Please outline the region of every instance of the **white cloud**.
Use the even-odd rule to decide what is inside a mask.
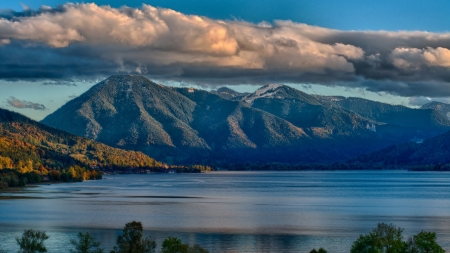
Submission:
[[[240,21],[226,21],[185,14],[170,9],[156,8],[145,4],[140,8],[100,6],[92,4],[66,4],[57,8],[43,7],[37,11],[28,10],[23,13],[0,13],[0,40],[0,58],[4,60],[0,68],[0,79],[52,79],[69,80],[73,78],[94,79],[120,73],[132,73],[145,74],[156,78],[215,85],[230,84],[281,82],[331,84],[405,96],[450,96],[450,33],[433,33],[418,31],[342,31],[286,21],[263,22],[256,24]]]
[[[153,62],[155,58],[163,64],[184,63],[202,63],[217,66],[230,66],[242,68],[287,68],[302,71],[322,72],[326,68],[347,72],[355,71],[352,65],[347,59],[360,59],[364,53],[362,49],[354,46],[338,43],[331,45],[316,42],[306,37],[289,27],[272,28],[243,22],[229,22],[219,21],[193,15],[187,15],[168,9],[157,8],[147,5],[139,9],[125,7],[118,9],[107,6],[99,6],[93,4],[64,4],[62,12],[43,12],[33,17],[22,17],[12,20],[4,19],[0,20],[0,28],[1,36],[5,39],[12,39],[38,41],[57,48],[67,47],[72,44],[80,43],[86,45],[105,45],[119,47],[124,54],[102,55],[107,58],[111,56],[116,62],[127,61],[137,55],[126,56],[133,52],[123,52],[139,49],[138,61],[147,62]]]
[[[11,106],[20,109],[27,109],[42,110],[46,110],[46,108],[43,104],[33,103],[34,102],[20,100],[14,97],[11,97],[7,99],[7,103]]]
[[[446,67],[446,68],[450,67],[450,50],[446,48],[440,47],[434,48],[428,47],[424,49],[412,48],[397,48],[392,51],[392,61],[395,66],[399,68],[412,68],[416,69],[425,66],[431,66]]]

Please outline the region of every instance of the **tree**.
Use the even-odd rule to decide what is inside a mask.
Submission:
[[[403,241],[403,237],[402,234],[403,230],[402,228],[398,228],[392,224],[379,223],[369,234],[365,235],[361,235],[353,244],[351,249],[351,253],[401,253],[406,252],[407,247],[407,243]]]
[[[209,253],[209,251],[205,249],[200,247],[199,245],[195,244],[193,246],[189,246],[187,250],[187,253]]]
[[[408,239],[409,252],[414,253],[445,253],[445,252],[441,246],[437,244],[436,239],[437,238],[436,233],[432,232],[428,232],[422,231],[418,234],[413,236]]]
[[[177,253],[182,251],[182,250],[186,251],[187,249],[180,239],[176,237],[169,236],[169,237],[164,240],[162,244],[162,247],[161,252],[164,253]]]
[[[25,230],[21,238],[16,238],[16,240],[20,248],[19,253],[28,253],[47,252],[47,250],[43,242],[49,238],[49,236],[47,236],[45,231],[36,231],[31,229],[29,230]]]
[[[95,237],[94,237],[89,233],[88,232],[84,234],[80,232],[77,236],[79,241],[75,240],[71,240],[71,244],[76,248],[69,251],[72,253],[102,253],[105,251],[101,248],[100,247],[101,243],[97,241],[96,241]]]
[[[143,228],[140,222],[134,221],[126,224],[123,230],[123,234],[117,237],[116,244],[117,244],[111,252],[112,253],[151,253],[155,252],[156,242],[149,237],[145,238],[142,238],[142,234]]]
[[[164,240],[162,244],[162,246],[161,253],[209,253],[209,251],[205,249],[202,248],[198,245],[189,246],[188,244],[183,244],[181,240],[179,238],[170,236]]]
[[[319,250],[314,249],[309,252],[311,253],[327,253],[327,251],[325,249],[321,248],[319,248]]]

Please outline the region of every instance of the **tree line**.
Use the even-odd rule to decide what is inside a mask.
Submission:
[[[141,223],[134,221],[126,224],[122,231],[122,234],[117,237],[116,241],[116,245],[109,253],[155,253],[157,248],[156,242],[150,237],[143,237],[143,227]],[[49,238],[45,231],[38,231],[30,229],[24,231],[21,237],[16,238],[17,245],[19,246],[19,253],[39,253],[48,252],[44,242]],[[80,232],[77,235],[77,239],[70,240],[71,249],[70,250],[71,253],[105,253],[105,249],[101,247],[101,243],[93,236],[88,232],[84,233]],[[162,242],[160,253],[209,253],[209,251],[197,245],[191,245],[183,243],[179,238],[170,236]],[[2,249],[0,244],[0,253],[8,253]]]
[[[0,189],[5,189],[9,187],[22,187],[28,185],[26,184],[40,183],[44,180],[54,182],[81,182],[87,180],[97,180],[102,179],[102,175],[100,171],[94,170],[88,168],[82,167],[76,165],[70,167],[66,169],[56,170],[33,170],[28,172],[22,173],[19,171],[12,169],[6,169],[0,170]]]
[[[436,241],[437,238],[436,233],[423,231],[415,235],[409,237],[405,240],[403,236],[403,229],[392,224],[380,223],[367,234],[360,235],[353,243],[349,253],[445,253],[445,251]],[[116,241],[116,245],[109,253],[155,253],[157,248],[156,242],[150,237],[143,237],[143,225],[139,222],[134,221],[127,223],[123,229],[122,234],[117,237]],[[50,238],[45,231],[25,230],[21,237],[15,239],[20,249],[18,253],[35,253],[48,252],[44,241]],[[70,241],[71,246],[70,253],[104,253],[105,251],[101,246],[100,242],[88,232],[85,233],[79,232],[77,238]],[[163,241],[159,253],[209,253],[209,251],[198,245],[191,245],[183,243],[179,238],[170,236]],[[310,253],[328,253],[324,248],[310,250]],[[0,253],[6,253],[0,246]]]
[[[405,239],[403,235],[403,229],[392,224],[379,223],[376,228],[373,228],[372,231],[367,234],[360,235],[353,243],[350,250],[350,253],[445,253],[445,251],[436,241],[437,237],[435,232],[430,232],[422,231],[415,235],[409,237]],[[326,249],[320,248],[319,250],[314,249],[309,253],[327,253]]]

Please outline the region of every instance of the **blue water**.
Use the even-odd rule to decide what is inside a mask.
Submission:
[[[106,176],[105,180],[65,184],[42,185],[9,191],[0,193],[0,244],[10,252],[18,252],[14,238],[29,228],[47,231],[51,238],[46,242],[49,252],[69,252],[70,246],[69,242],[80,231],[88,231],[95,235],[107,252],[113,247],[116,237],[125,223],[135,220],[143,223],[146,235],[152,236],[159,244],[169,235],[176,236],[188,243],[197,243],[213,252],[308,252],[313,248],[323,247],[330,252],[348,252],[352,243],[359,234],[368,232],[380,222],[392,223],[405,229],[405,237],[423,230],[438,232],[438,242],[450,251],[450,173],[427,172],[387,171],[325,172],[309,171],[304,172],[216,172],[200,174],[162,174]]]

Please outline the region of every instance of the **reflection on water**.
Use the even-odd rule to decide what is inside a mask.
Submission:
[[[125,223],[134,220],[141,221],[146,229],[146,233],[160,242],[170,234],[190,243],[197,243],[214,252],[309,252],[312,248],[324,247],[331,252],[348,252],[352,242],[361,233],[366,233],[379,222],[393,223],[404,228],[406,236],[424,230],[437,231],[440,244],[450,250],[450,174],[397,171],[365,172],[218,172],[202,174],[163,174],[110,176],[105,180],[68,184],[44,185],[0,193],[0,240],[10,251],[18,251],[13,238],[28,228],[46,230],[51,238],[48,242],[49,252],[67,252],[68,242],[80,231],[91,231],[108,251],[113,247],[116,237]]]

